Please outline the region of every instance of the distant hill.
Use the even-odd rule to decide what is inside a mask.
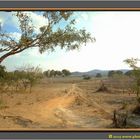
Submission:
[[[101,73],[103,77],[104,76],[107,76],[109,71],[112,71],[110,70],[101,70],[96,69],[89,71],[85,72],[81,72],[75,71],[77,72],[72,72],[72,74],[70,75],[74,76],[78,76],[87,75],[92,76],[96,76],[97,73]],[[118,69],[124,73],[130,70],[127,69]],[[115,69],[114,71],[116,71]]]

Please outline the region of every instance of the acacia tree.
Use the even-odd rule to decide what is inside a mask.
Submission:
[[[42,78],[42,71],[41,73],[42,70],[38,67],[28,67],[30,68],[26,69],[26,73],[27,77],[26,78],[28,81],[29,86],[30,90],[30,94],[32,89],[32,88],[36,82]]]
[[[68,70],[66,69],[63,69],[62,72],[63,75],[64,73],[64,76],[68,76],[72,73]]]
[[[37,83],[43,78],[43,76],[41,68],[37,67],[39,66],[35,67],[34,67],[30,65],[26,65],[20,68],[19,69],[18,71],[14,72],[14,78],[18,78],[18,82],[19,81],[21,86],[18,87],[22,89],[23,88],[24,88],[25,92],[28,87],[31,94],[32,87]]]
[[[47,19],[47,24],[41,27],[40,28],[40,32],[37,33],[35,30],[35,27],[29,14],[24,12],[19,11],[12,15],[18,19],[21,36],[19,40],[18,40],[11,36],[11,34],[7,31],[3,31],[1,28],[0,35],[0,63],[8,57],[21,52],[29,48],[38,47],[40,52],[41,53],[42,53],[47,50],[55,51],[55,47],[60,46],[62,50],[64,48],[68,50],[72,50],[78,48],[84,43],[86,44],[89,41],[94,41],[95,39],[91,37],[90,33],[86,32],[86,30],[84,29],[79,29],[79,30],[74,27],[75,21],[72,17],[73,12],[69,11],[49,11],[41,12],[42,16]],[[60,23],[64,22],[66,26],[60,27]]]

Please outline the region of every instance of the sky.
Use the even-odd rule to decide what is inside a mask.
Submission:
[[[75,71],[82,71],[80,72],[89,71],[94,69],[109,70],[126,69],[130,68],[122,61],[132,57],[136,58],[140,58],[140,11],[103,11],[80,11],[75,11],[73,16],[75,17],[76,22],[75,27],[79,29],[83,28],[90,32],[92,36],[96,38],[96,42],[91,43],[91,42],[81,46],[79,50],[75,50],[71,51],[61,50],[58,46],[54,52],[47,52],[47,51],[42,54],[39,53],[38,48],[34,48],[26,50],[24,52],[11,56],[3,61],[1,65],[5,65],[8,71],[15,70],[23,65],[27,65],[38,66],[44,70],[53,69],[57,70],[68,69],[72,72]],[[18,20],[12,16],[13,12],[4,12],[0,11],[0,22],[2,23],[2,27],[18,40],[20,36]],[[39,27],[47,24],[47,19],[43,18],[39,12],[28,12],[31,16],[33,20],[33,24],[34,24],[36,28],[36,32],[39,32]]]

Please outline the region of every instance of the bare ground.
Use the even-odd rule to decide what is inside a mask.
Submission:
[[[11,94],[5,94],[2,96],[3,104],[1,104],[0,115],[0,130],[38,130],[61,129],[72,129],[82,128],[84,129],[109,128],[112,122],[113,110],[122,107],[123,103],[129,103],[134,101],[136,96],[126,94],[118,93],[116,94],[100,92],[95,92],[96,87],[97,89],[98,84],[91,80],[89,81],[81,81],[77,80],[77,81],[71,80],[73,81],[57,81],[46,83],[48,82],[43,82],[34,88],[32,94],[20,92]]]

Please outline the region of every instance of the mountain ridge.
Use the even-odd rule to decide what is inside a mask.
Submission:
[[[129,71],[129,69],[125,69],[111,70],[102,70],[98,69],[94,69],[89,71],[84,72],[76,71],[71,73],[72,76],[78,76],[87,75],[92,76],[96,76],[97,73],[99,73],[103,76],[107,76],[109,71],[118,71],[118,70],[123,72],[124,73],[128,71]]]

